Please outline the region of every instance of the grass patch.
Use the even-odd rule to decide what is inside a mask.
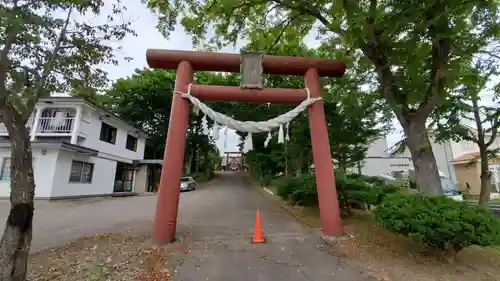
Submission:
[[[340,242],[335,246],[342,250],[349,258],[356,262],[362,267],[373,272],[375,276],[387,278],[385,280],[450,280],[457,281],[474,280],[497,281],[500,274],[500,248],[484,248],[475,246],[464,249],[458,256],[458,262],[453,265],[442,261],[437,253],[431,249],[427,249],[409,238],[389,232],[379,226],[374,222],[373,217],[370,213],[357,212],[355,216],[345,221],[345,229],[356,236],[352,241]]]
[[[373,213],[362,211],[355,211],[352,217],[343,221],[345,232],[354,236],[354,238],[332,244],[349,262],[357,264],[365,273],[376,278],[376,280],[393,281],[431,281],[440,280],[467,281],[471,280],[494,281],[500,281],[500,247],[484,248],[476,246],[467,248],[458,254],[457,263],[453,264],[443,262],[438,252],[427,248],[416,242],[404,236],[392,233],[379,226],[374,220]],[[273,196],[288,213],[313,228],[320,228],[321,224],[318,208],[295,206],[282,200],[277,196]],[[269,189],[275,192],[276,188],[271,182]]]

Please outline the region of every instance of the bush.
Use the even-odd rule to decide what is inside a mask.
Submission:
[[[452,257],[462,249],[471,245],[487,246],[500,245],[500,219],[496,218],[490,210],[476,206],[471,206],[464,202],[458,202],[452,199],[444,197],[427,197],[423,195],[399,192],[390,195],[374,211],[376,219],[383,227],[393,232],[401,234],[423,243],[430,247],[441,250],[447,257]]]
[[[271,182],[273,178],[271,174],[270,176],[269,174],[267,175],[261,175],[259,180],[262,187],[263,186],[269,186],[269,185]]]
[[[382,186],[365,182],[363,177],[352,177],[337,173],[336,176],[336,186],[338,195],[339,205],[343,216],[347,216],[351,214],[351,208],[355,206],[378,205],[386,195],[398,191],[400,188],[389,186],[391,187]],[[284,177],[275,181],[278,195],[294,204],[305,206],[317,206],[318,202],[317,197],[317,191],[314,173],[297,177]]]
[[[277,187],[277,194],[283,198],[293,203],[294,204],[298,204],[302,206],[317,206],[317,193],[315,179],[314,175],[304,175],[306,176],[294,177],[286,177],[279,181]]]
[[[382,179],[378,177],[374,176],[370,176],[359,174],[347,174],[346,177],[368,183],[374,184],[380,186],[384,185],[385,183],[386,182]]]

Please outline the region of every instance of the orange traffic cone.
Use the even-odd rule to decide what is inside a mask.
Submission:
[[[253,236],[252,243],[265,243],[265,238],[264,240],[263,233],[261,223],[260,214],[259,210],[257,210],[256,215],[256,220],[254,230],[254,234]]]

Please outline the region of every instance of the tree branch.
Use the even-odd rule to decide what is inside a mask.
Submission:
[[[444,34],[450,30],[448,20],[441,12],[441,8],[438,12],[437,7],[433,6],[430,11],[427,12],[427,16],[430,20],[435,19],[435,24],[431,24],[428,29],[429,34],[433,40],[432,49],[432,55],[431,72],[429,86],[426,92],[425,99],[418,107],[419,114],[427,116],[430,114],[438,103],[440,94],[444,90],[446,79],[446,66],[448,65],[450,56],[450,51],[452,44],[452,40],[448,37],[442,37],[438,38],[440,34]]]
[[[281,6],[285,7],[289,9],[297,11],[314,17],[322,23],[325,27],[333,32],[337,33],[338,35],[343,36],[346,32],[339,27],[334,27],[332,23],[324,16],[323,16],[319,10],[314,7],[311,7],[305,4],[297,4],[293,3],[294,1],[291,3],[285,3],[286,0],[273,0],[273,1]]]
[[[495,116],[491,123],[492,123],[491,130],[491,135],[487,143],[486,142],[486,147],[488,147],[492,145],[496,138],[498,133],[498,128],[500,125],[500,116],[498,110],[495,114]]]
[[[376,16],[377,0],[370,0],[369,13],[366,18],[365,25],[365,31],[367,42],[363,40],[359,40],[358,44],[364,55],[370,59],[373,63],[377,72],[377,76],[381,91],[396,114],[397,117],[401,123],[405,123],[408,121],[401,119],[405,112],[411,112],[405,100],[401,100],[401,93],[397,86],[396,80],[390,68],[389,60],[387,54],[389,48],[382,43],[376,27]],[[344,0],[344,6],[348,17],[355,17],[355,14],[361,12],[357,1]]]
[[[283,20],[279,25],[284,25],[280,33],[276,38],[275,42],[271,45],[268,51],[270,53],[272,53],[273,50],[276,45],[278,44],[286,30],[292,23],[292,22],[300,16],[300,13],[299,13],[287,20]]]
[[[61,47],[64,40],[65,36],[71,17],[71,15],[74,7],[70,7],[68,12],[63,26],[56,41],[56,44],[47,61],[44,65],[44,68],[42,73],[32,95],[28,99],[26,103],[26,107],[24,112],[22,112],[22,116],[27,119],[31,114],[36,103],[39,98],[44,91],[45,83],[47,79],[58,56]]]
[[[10,66],[9,59],[9,54],[16,39],[20,31],[20,28],[11,28],[7,27],[5,30],[5,40],[4,47],[0,53],[0,106],[5,106],[5,101],[7,94],[6,85],[7,73]],[[15,0],[12,10],[18,10],[18,0]]]

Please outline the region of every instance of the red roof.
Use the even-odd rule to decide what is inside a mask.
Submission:
[[[468,152],[470,153],[465,153],[461,155],[454,159],[453,159],[452,163],[458,162],[462,162],[469,161],[476,159],[479,157],[479,152]]]

